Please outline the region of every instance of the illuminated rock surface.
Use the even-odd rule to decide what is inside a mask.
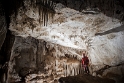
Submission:
[[[55,12],[56,11],[54,18],[53,16],[53,20],[49,20],[47,26],[42,26],[44,25],[39,23],[38,9],[33,7],[28,4],[32,4],[27,1],[26,0],[24,5],[25,9],[21,7],[18,12],[17,17],[13,15],[11,16],[11,20],[10,24],[9,29],[15,37],[14,43],[11,51],[10,62],[9,60],[8,81],[11,82],[17,82],[21,80],[25,80],[26,83],[58,83],[58,80],[60,77],[73,76],[84,73],[80,63],[82,50],[86,50],[88,54],[88,56],[90,60],[90,67],[89,65],[91,75],[96,76],[103,77],[107,77],[115,80],[119,83],[120,83],[120,81],[124,76],[124,27],[123,22],[120,22],[120,20],[116,18],[110,17],[106,15],[97,8],[95,9],[98,11],[91,11],[91,9],[83,10],[79,12],[78,10],[69,8],[64,5],[60,3],[56,4]],[[85,82],[83,83],[87,83],[89,82]],[[114,15],[117,16],[117,14]],[[91,76],[88,77],[91,78]],[[99,80],[98,83],[100,83]],[[42,21],[44,20],[39,20]],[[70,83],[72,82],[67,82]],[[93,82],[96,83],[98,82]],[[106,83],[108,82],[103,82]]]

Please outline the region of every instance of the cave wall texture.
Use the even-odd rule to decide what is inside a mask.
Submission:
[[[7,27],[5,18],[5,14],[1,3],[0,4],[0,19],[1,17],[0,24],[0,38],[1,36],[0,41],[0,50],[1,48],[3,43],[6,36],[6,31],[7,33],[6,27]]]
[[[24,79],[26,83],[35,83],[33,82],[42,83],[58,83],[58,79],[61,77],[72,76],[83,73],[80,61],[82,57],[81,54],[82,50],[86,50],[88,56],[90,60],[90,73],[94,76],[107,77],[115,80],[119,83],[119,81],[124,75],[124,37],[123,12],[124,10],[122,6],[118,5],[119,2],[115,0],[93,0],[95,1],[87,0],[88,1],[82,0],[63,0],[59,1],[57,0],[53,0],[58,4],[55,4],[55,12],[54,16],[50,13],[41,13],[45,10],[39,11],[36,5],[35,6],[36,1],[31,2],[31,0],[24,0],[23,7],[20,7],[15,13],[11,14],[10,19],[9,30],[14,36],[12,47],[9,57],[11,58],[8,62],[7,79],[8,82],[17,82]],[[0,25],[3,26],[3,24]],[[46,12],[49,10],[45,11]]]
[[[82,71],[80,63],[76,58],[76,56],[74,59],[74,55],[69,55],[71,54],[67,51],[76,51],[76,53],[80,54],[80,51],[79,51],[75,49],[70,48],[58,45],[50,43],[51,42],[45,42],[47,41],[35,39],[31,37],[24,38],[20,37],[16,37],[15,40],[13,47],[14,46],[12,50],[13,50],[11,55],[10,66],[9,72],[11,73],[9,77],[10,79],[9,81],[13,82],[21,80],[21,78],[19,77],[26,78],[27,83],[30,82],[36,81],[36,79],[38,79],[37,82],[44,82],[46,81],[47,83],[50,82],[56,83],[56,82],[59,78],[60,77],[72,75],[76,75],[80,73],[82,73]]]

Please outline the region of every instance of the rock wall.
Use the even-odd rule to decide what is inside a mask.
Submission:
[[[41,82],[53,83],[57,83],[57,81],[60,77],[71,76],[79,74],[83,73],[82,72],[82,68],[80,62],[79,58],[78,60],[76,53],[75,55],[71,55],[71,51],[76,51],[77,54],[80,54],[80,50],[78,50],[70,48],[65,47],[48,42],[47,42],[43,40],[38,40],[31,37],[25,38],[20,37],[16,37],[15,40],[13,47],[11,56],[9,64],[9,82],[14,82],[26,79],[26,83],[33,83],[33,81],[40,83]]]
[[[114,13],[112,12],[115,16],[114,18],[113,16],[107,17],[109,16],[105,13],[112,15],[109,11],[105,11],[106,13],[101,12],[107,9],[93,8],[92,10],[92,7],[79,11],[73,8],[67,6],[60,3],[56,4],[56,8],[55,9],[56,13],[53,19],[53,23],[50,19],[47,26],[43,26],[39,22],[39,16],[37,8],[33,8],[30,4],[30,0],[26,0],[24,5],[25,9],[21,7],[18,11],[17,17],[16,18],[13,14],[11,17],[11,21],[9,29],[16,37],[13,47],[9,64],[9,81],[13,82],[15,81],[24,80],[28,83],[36,81],[39,82],[54,83],[61,77],[65,76],[81,74],[82,73],[81,64],[80,66],[81,55],[81,51],[85,49],[87,51],[89,59],[90,59],[90,71],[92,75],[107,76],[107,71],[108,73],[115,72],[119,72],[121,69],[123,73],[123,68],[124,67],[118,67],[119,64],[119,66],[123,66],[124,60],[124,42],[123,44],[124,38],[124,31],[123,27],[124,27],[123,23],[119,19],[122,13],[118,15],[115,11],[119,6],[118,6],[114,4],[114,9],[115,7]],[[113,69],[113,67],[117,67],[113,70],[111,70],[111,68]],[[110,68],[111,71],[106,70]],[[121,75],[123,78],[123,74],[122,72]],[[107,2],[104,2],[105,6]],[[113,7],[113,5],[110,6]],[[17,37],[20,36],[22,37]]]
[[[1,17],[0,22],[0,50],[5,39],[7,30],[6,28],[7,28],[5,17],[5,13],[1,2],[0,3],[0,19]]]
[[[72,76],[76,75],[84,73],[83,72],[83,68],[82,70],[80,59],[79,57],[81,57],[81,52],[82,50],[73,49],[73,48],[66,47],[56,44],[49,42],[44,41],[46,40],[40,40],[30,37],[25,38],[21,37],[16,37],[15,40],[12,50],[9,65],[8,81],[11,82],[17,82],[23,80],[24,82],[24,79],[26,83],[31,83],[36,82],[41,83],[39,82],[54,83],[58,83],[58,79],[61,77]],[[104,64],[102,61],[103,64],[97,63],[99,64],[95,64],[91,63],[92,58],[91,57],[90,64],[91,62],[90,69],[90,73],[95,76],[101,76],[110,78],[115,80],[119,82],[117,83],[121,83],[120,80],[123,77],[124,73],[124,68],[123,63],[120,63],[119,60],[116,64],[118,65],[112,65],[108,63]],[[75,54],[72,53],[75,52]],[[107,60],[106,62],[108,62]],[[100,56],[99,57],[100,59]],[[110,58],[111,60],[111,57]]]

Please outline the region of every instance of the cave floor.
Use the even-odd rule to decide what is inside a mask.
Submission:
[[[103,78],[101,78],[97,76],[96,77],[88,74],[79,74],[81,75],[71,76],[66,77],[62,77],[58,80],[59,82],[57,83],[116,83],[113,79]],[[15,83],[26,83],[24,82],[12,82]],[[37,82],[36,81],[36,83],[37,83]],[[38,81],[38,83],[39,83],[39,82]],[[46,82],[45,81],[45,83],[46,83]],[[123,82],[122,81],[122,83],[123,83]]]
[[[83,75],[84,74],[80,75],[74,76],[63,77],[59,79],[60,83],[115,83],[115,81],[111,79],[105,78],[95,77],[87,74]]]

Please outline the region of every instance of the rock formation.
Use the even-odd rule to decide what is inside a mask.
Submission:
[[[41,0],[22,0],[24,4],[14,10],[18,10],[10,14],[10,22],[8,27],[8,31],[6,39],[3,44],[4,39],[0,40],[1,46],[2,46],[1,53],[0,59],[5,55],[6,62],[4,60],[1,67],[5,66],[4,62],[8,65],[6,68],[5,74],[6,82],[11,83],[22,81],[24,81],[27,83],[35,83],[33,82],[42,83],[58,83],[58,78],[69,76],[73,76],[84,73],[80,62],[82,57],[82,50],[86,50],[88,56],[90,60],[90,74],[94,76],[105,77],[110,78],[116,80],[116,82],[120,83],[120,82],[124,76],[124,36],[124,31],[123,18],[124,14],[123,6],[116,4],[121,2],[120,1],[110,0],[93,0],[95,1],[87,0],[76,0],[78,1],[72,0],[61,0],[63,1],[55,0],[49,2],[49,0],[42,0],[42,7],[37,5]],[[1,18],[0,23],[0,28],[6,24]],[[5,37],[0,35],[0,39]]]

